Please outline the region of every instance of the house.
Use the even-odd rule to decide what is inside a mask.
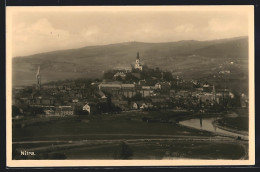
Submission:
[[[133,104],[132,102],[132,108],[133,110],[137,110],[138,109],[138,105],[135,101]]]
[[[157,89],[164,90],[170,90],[171,86],[170,82],[159,82],[155,84],[155,88]]]
[[[115,83],[102,83],[98,86],[99,90],[100,90],[108,92],[112,94],[116,94],[116,95],[120,93],[121,89],[121,84]]]
[[[201,93],[203,94],[198,94],[197,96],[201,102],[205,102],[204,103],[208,101],[211,102],[212,102],[214,97],[212,93]]]
[[[142,103],[140,107],[140,109],[145,109],[152,108],[154,106],[150,103]]]
[[[112,89],[121,89],[121,84],[117,83],[103,83],[99,84],[98,88],[101,90]]]
[[[224,71],[220,71],[219,74],[230,74],[230,71],[228,70],[222,70]]]
[[[78,99],[72,99],[73,104],[74,103],[78,103]]]
[[[143,98],[144,97],[148,97],[154,94],[153,93],[154,88],[150,86],[142,86],[140,90],[139,91]]]
[[[97,92],[98,97],[102,99],[106,99],[107,98],[105,94],[100,90],[98,91]]]
[[[55,111],[51,109],[46,109],[48,110],[44,110],[46,116],[47,115],[51,116],[55,115]]]
[[[91,106],[87,104],[83,106],[83,111],[87,111],[89,114],[91,112],[90,107]]]
[[[138,86],[139,85],[143,86],[146,85],[146,80],[141,80],[138,82]]]
[[[203,92],[212,92],[213,88],[214,87],[209,86],[211,85],[205,84],[203,86]]]
[[[183,90],[180,91],[175,94],[178,95],[182,97],[188,97],[192,95],[189,91]]]
[[[135,88],[135,84],[122,84],[121,87],[122,85],[122,89],[129,89],[134,90]]]
[[[136,89],[135,84],[122,84],[121,87],[121,91],[124,96],[128,98],[130,98],[136,95]]]
[[[55,115],[63,116],[67,116],[74,115],[74,112],[72,107],[70,106],[60,106],[56,108]]]
[[[145,103],[142,103],[140,107],[140,109],[147,109],[148,107],[149,106]]]
[[[102,91],[105,91],[110,93],[114,95],[124,95],[124,96],[129,98],[133,97],[136,93],[136,89],[135,84],[129,84],[113,83],[102,83],[99,85],[99,89]]]

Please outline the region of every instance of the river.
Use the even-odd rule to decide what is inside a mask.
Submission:
[[[225,130],[221,129],[214,125],[213,124],[214,121],[221,118],[213,117],[215,118],[197,118],[181,121],[178,123],[180,124],[184,126],[185,126],[201,130],[203,130],[215,133],[221,135],[229,136],[230,137],[237,138],[238,136],[242,138],[240,139],[247,140],[248,140],[248,135],[246,135],[240,134]]]

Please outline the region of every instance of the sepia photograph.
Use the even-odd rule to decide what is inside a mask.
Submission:
[[[35,7],[6,7],[6,96],[7,166],[14,167],[83,166],[159,166],[216,165],[255,165],[254,58],[254,7],[249,5],[229,6],[97,6]]]

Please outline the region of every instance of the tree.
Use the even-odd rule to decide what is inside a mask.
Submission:
[[[114,76],[114,72],[112,71],[108,71],[104,73],[103,78],[106,79],[112,80]]]
[[[38,107],[30,107],[30,109],[28,111],[30,115],[34,116],[39,114],[43,114],[44,112],[42,108]]]
[[[164,80],[168,81],[172,81],[173,79],[173,77],[171,73],[169,72],[163,72],[163,76]]]
[[[122,81],[123,80],[121,76],[117,76],[116,79],[118,81]]]
[[[20,115],[20,111],[18,107],[14,105],[12,105],[12,116],[15,116]]]
[[[81,106],[76,106],[74,111],[76,115],[88,115],[89,114],[88,111],[84,111]]]
[[[118,148],[115,150],[114,155],[113,154],[114,159],[130,159],[133,155],[133,151],[125,142],[121,142]]]

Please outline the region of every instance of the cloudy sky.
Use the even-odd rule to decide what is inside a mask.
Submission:
[[[207,7],[200,10],[197,8],[176,8],[132,7],[102,7],[66,8],[35,7],[27,8],[15,8],[10,7],[7,11],[7,16],[11,24],[7,26],[7,33],[11,33],[12,37],[12,52],[13,56],[21,56],[50,51],[65,49],[76,48],[93,45],[99,45],[132,41],[149,42],[167,42],[183,40],[208,40],[244,36],[248,36],[248,11],[234,8],[216,8],[212,9]]]

